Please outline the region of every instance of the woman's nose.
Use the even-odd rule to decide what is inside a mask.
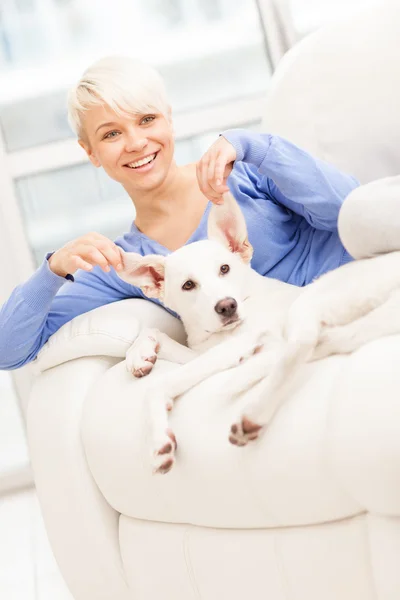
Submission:
[[[147,144],[147,138],[143,136],[143,132],[139,132],[135,130],[128,133],[126,137],[126,141],[125,146],[127,152],[137,152],[143,150]]]

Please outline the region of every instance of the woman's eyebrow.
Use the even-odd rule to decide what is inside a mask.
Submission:
[[[106,122],[108,123],[104,123],[97,127],[96,131],[94,132],[97,133],[101,128],[106,127],[116,125],[116,122]]]

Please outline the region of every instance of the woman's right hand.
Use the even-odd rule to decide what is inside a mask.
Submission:
[[[68,274],[73,275],[79,268],[88,271],[92,270],[94,266],[100,266],[104,272],[110,272],[110,265],[118,271],[122,269],[122,261],[120,251],[116,244],[104,236],[96,232],[92,232],[69,242],[57,251],[49,258],[48,263],[51,271],[60,276],[64,277]]]
[[[234,161],[236,160],[236,151],[232,144],[225,138],[221,135],[210,147],[197,164],[196,169],[197,178],[200,189],[207,198],[209,200],[215,204],[219,204],[223,202],[223,194],[230,191],[227,183],[227,179],[233,168]]]

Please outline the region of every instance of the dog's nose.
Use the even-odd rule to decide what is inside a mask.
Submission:
[[[237,301],[233,298],[225,298],[225,299],[218,301],[214,308],[217,313],[218,314],[223,317],[229,318],[233,316],[236,312],[237,308]]]

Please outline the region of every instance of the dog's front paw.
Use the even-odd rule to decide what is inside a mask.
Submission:
[[[126,356],[126,369],[134,375],[134,376],[139,378],[148,375],[151,371],[157,359],[157,353],[159,349],[159,345],[156,336],[150,332],[139,335],[132,346],[128,350]]]
[[[236,367],[256,354],[263,351],[265,334],[257,333],[253,334],[244,335],[239,339],[238,337],[237,344],[233,341],[232,345],[229,348],[225,349],[219,360],[221,367],[228,368]]]
[[[153,462],[153,474],[167,474],[172,468],[175,461],[175,453],[177,446],[176,438],[171,429],[168,429],[164,432],[155,438],[152,456]]]
[[[233,424],[230,431],[229,440],[233,445],[241,446],[245,446],[250,441],[256,440],[259,436],[262,426],[254,422],[244,415],[237,421],[239,422]]]
[[[249,337],[248,341],[242,346],[240,354],[239,363],[242,363],[250,358],[255,355],[261,352],[264,348],[265,336],[263,333],[257,333],[256,335]]]

